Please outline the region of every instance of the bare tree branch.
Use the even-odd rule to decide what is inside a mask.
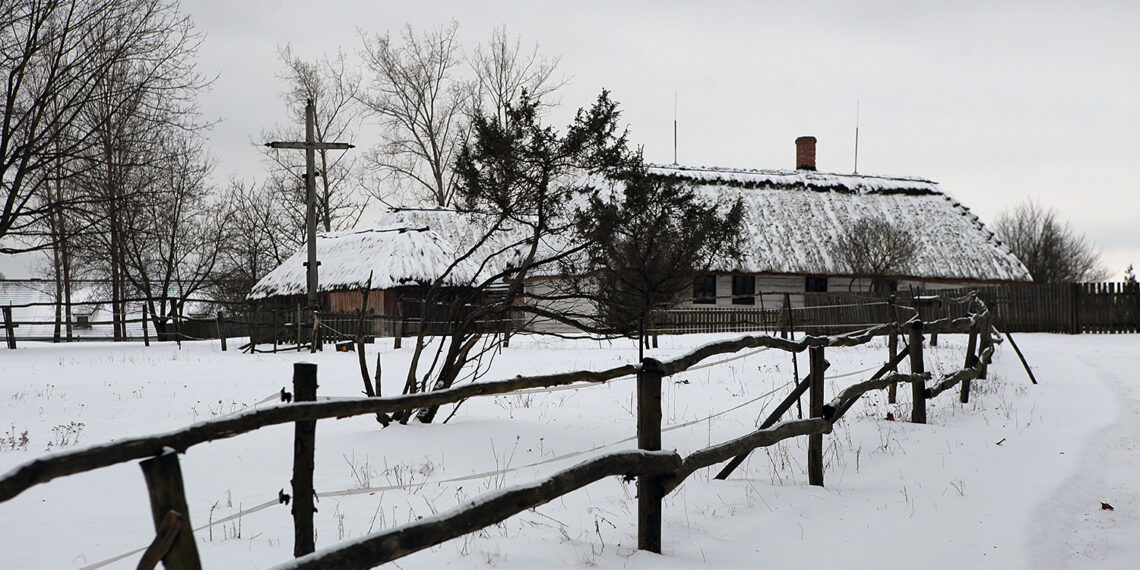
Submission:
[[[1101,281],[1108,278],[1108,272],[1102,267],[1099,249],[1083,234],[1078,234],[1069,224],[1061,222],[1056,211],[1030,199],[1001,214],[994,225],[995,232],[1028,269],[1034,281],[1040,283],[1060,283]]]
[[[890,280],[906,274],[917,253],[919,242],[910,232],[885,220],[874,218],[860,218],[845,226],[838,245],[837,256],[854,277],[870,277],[872,293],[885,294],[889,292]]]

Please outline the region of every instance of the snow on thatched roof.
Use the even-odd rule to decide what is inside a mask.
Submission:
[[[519,238],[519,231],[506,228],[495,232],[480,245],[480,241],[495,219],[486,214],[443,209],[419,209],[395,208],[374,228],[319,234],[317,240],[319,291],[356,290],[365,286],[372,273],[372,289],[385,289],[398,286],[430,283],[446,274],[445,285],[462,286],[498,273],[511,258],[511,247]],[[274,296],[305,294],[307,250],[303,247],[278,267],[258,281],[247,298],[258,299]],[[466,257],[449,270],[451,264],[465,255]],[[474,246],[475,254],[466,255]]]
[[[833,191],[843,193],[875,193],[936,194],[941,193],[936,182],[916,177],[892,177],[873,175],[857,175],[835,174],[804,170],[770,170],[680,166],[674,165],[656,165],[649,168],[650,174],[663,177],[680,179],[703,185],[714,185],[753,188],[804,188],[820,191]]]
[[[650,174],[692,183],[709,199],[728,203],[740,197],[745,205],[745,258],[742,266],[717,265],[714,270],[765,273],[842,275],[848,273],[836,254],[843,228],[861,218],[882,219],[911,232],[922,244],[915,260],[902,277],[980,281],[1031,281],[1027,269],[969,209],[940,190],[936,182],[924,179],[823,173],[809,171],[751,170],[697,167],[653,166]]]
[[[494,253],[511,249],[524,237],[517,225],[507,222],[501,223],[498,230],[494,232],[480,245],[487,232],[496,222],[498,218],[493,214],[437,208],[393,208],[381,223],[392,226],[428,227],[454,249],[457,255],[465,254],[474,247],[478,247],[478,255],[472,257],[502,257]],[[493,262],[502,261],[493,258]]]
[[[317,258],[320,263],[318,271],[320,291],[355,290],[365,287],[371,274],[373,289],[385,289],[397,286],[431,282],[440,276],[455,260],[454,248],[435,232],[423,226],[386,225],[375,228],[320,234],[317,238]],[[282,295],[303,295],[306,291],[306,268],[307,250],[302,248],[265,276],[254,286],[248,298],[257,299]],[[462,283],[472,278],[477,270],[471,262],[458,264],[449,275],[448,284]]]

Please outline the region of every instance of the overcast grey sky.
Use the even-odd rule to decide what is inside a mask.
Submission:
[[[201,101],[205,115],[222,120],[210,135],[219,182],[231,176],[262,178],[259,150],[250,141],[284,118],[276,46],[289,42],[299,55],[316,58],[341,48],[354,57],[364,33],[398,32],[406,22],[421,30],[457,21],[463,45],[472,48],[499,25],[561,60],[560,70],[571,81],[559,94],[558,124],[565,124],[574,109],[589,104],[604,87],[622,104],[633,142],[643,146],[649,161],[673,162],[672,123],[676,93],[680,164],[757,168],[794,168],[794,138],[804,134],[818,137],[818,169],[833,172],[852,171],[857,101],[860,109],[859,172],[921,176],[935,180],[989,223],[1004,209],[1030,196],[1054,208],[1102,247],[1106,264],[1117,280],[1128,263],[1140,263],[1140,186],[1135,171],[1140,145],[1140,1],[939,2],[893,1],[864,6],[842,1],[758,2],[416,2],[260,0],[184,0],[183,7],[206,35],[199,59],[199,70],[218,79]],[[358,146],[370,146],[375,140],[356,140]]]

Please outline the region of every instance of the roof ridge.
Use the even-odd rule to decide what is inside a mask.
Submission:
[[[937,184],[937,182],[929,179],[915,176],[894,176],[874,174],[826,172],[820,171],[746,168],[732,167],[648,163],[647,166],[652,169],[671,170],[682,172],[697,172],[778,176],[797,176],[809,178],[814,176],[823,177],[830,177],[859,178],[931,184]]]

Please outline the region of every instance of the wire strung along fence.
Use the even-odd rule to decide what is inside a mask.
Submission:
[[[985,378],[997,339],[987,307],[974,296],[944,301],[966,306],[966,316],[955,318],[895,320],[847,334],[803,337],[797,340],[766,335],[751,335],[707,344],[669,361],[651,359],[598,371],[578,371],[468,384],[444,390],[391,397],[316,401],[317,365],[300,363],[294,365],[293,402],[205,421],[167,433],[124,439],[92,447],[57,453],[25,463],[0,477],[0,502],[9,500],[36,484],[124,462],[139,460],[148,488],[157,536],[142,561],[152,564],[162,559],[168,568],[196,568],[200,566],[187,509],[177,454],[195,445],[248,433],[270,425],[295,424],[294,461],[292,483],[295,558],[280,568],[369,567],[387,562],[485,527],[613,475],[637,479],[638,547],[647,551],[661,552],[662,499],[698,470],[732,460],[718,478],[724,478],[749,452],[794,437],[808,437],[809,483],[824,485],[823,438],[864,393],[900,384],[911,386],[913,422],[926,423],[926,401],[960,385],[960,401],[968,401],[970,381]],[[600,384],[625,376],[636,376],[637,450],[604,453],[533,482],[510,487],[467,501],[457,508],[316,551],[313,539],[313,461],[317,420],[369,414],[389,414],[405,410],[456,403],[474,397]],[[809,370],[757,430],[686,455],[661,450],[662,381],[669,376],[711,364],[703,362],[715,356],[762,348],[809,354]],[[825,350],[863,345],[880,336],[903,337],[907,343],[867,379],[845,387],[831,401],[824,401]],[[936,377],[924,370],[924,335],[969,334],[963,368]],[[806,393],[810,399],[808,418],[781,421],[784,414]],[[896,372],[903,360],[909,360],[909,373]]]

